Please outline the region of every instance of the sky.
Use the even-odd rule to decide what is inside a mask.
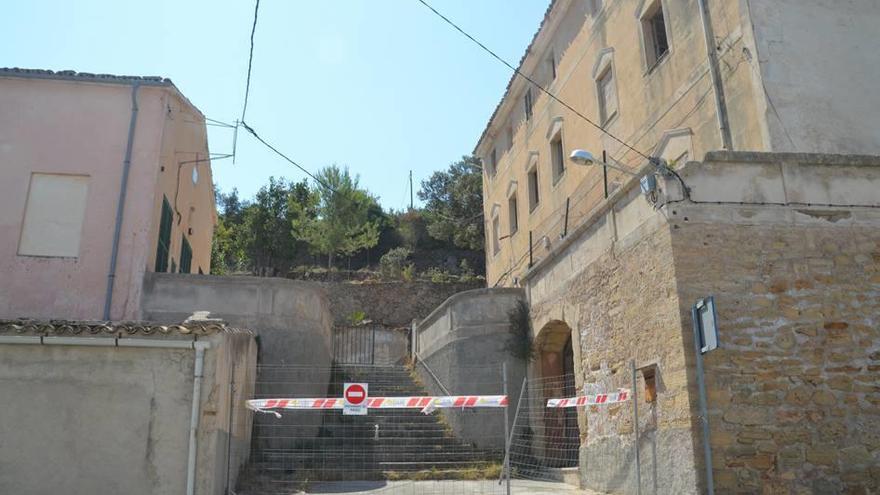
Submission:
[[[512,73],[414,0],[261,0],[255,43],[252,80],[246,120],[262,137],[312,172],[331,164],[346,165],[387,209],[402,209],[409,204],[408,174],[412,170],[416,192],[421,181],[472,151]],[[0,66],[132,75],[160,75],[169,78],[209,118],[231,123],[241,115],[254,4],[253,0],[76,0],[32,0],[6,3],[0,23]],[[517,64],[542,19],[549,0],[434,0],[428,2],[510,62]],[[298,181],[307,177],[240,130],[235,163],[221,159],[213,162],[214,180],[224,192],[236,187],[243,198],[250,198],[272,176]],[[209,127],[209,145],[211,153],[232,153],[233,131],[220,127]]]

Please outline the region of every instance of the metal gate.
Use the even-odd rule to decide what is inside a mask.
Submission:
[[[271,414],[254,414],[250,456],[243,464],[235,494],[246,495],[310,493],[455,494],[505,494],[507,486],[501,482],[502,465],[505,455],[505,408],[464,409],[443,409],[426,414],[416,409],[370,409],[366,416],[347,416],[337,409],[316,408],[312,410],[282,410],[280,419]],[[259,366],[255,398],[341,398],[344,382],[368,382],[370,397],[435,396],[437,386],[419,367],[337,364],[331,367]],[[472,382],[456,393],[500,395],[503,387],[499,366],[493,366],[497,371],[490,383]],[[348,356],[363,356],[356,352]]]
[[[345,327],[337,327],[333,329],[333,362],[342,365],[375,365],[376,325],[369,325],[367,326]]]

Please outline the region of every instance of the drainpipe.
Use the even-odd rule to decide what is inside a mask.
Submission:
[[[160,341],[147,339],[127,338],[55,337],[27,336],[0,336],[0,344],[25,345],[57,345],[99,347],[125,347],[148,348],[183,349],[193,349],[195,353],[195,363],[193,377],[193,397],[191,411],[186,484],[186,495],[195,495],[195,482],[197,445],[197,436],[200,412],[200,399],[204,365],[204,356],[205,350],[211,347],[210,342],[198,341]]]
[[[195,491],[195,479],[197,447],[197,439],[200,411],[200,401],[204,362],[204,350],[210,346],[208,342],[193,342],[193,346],[195,350],[195,359],[193,389],[193,397],[190,422],[190,433],[187,466],[186,495],[194,495]]]
[[[707,4],[707,0],[699,0],[700,15],[710,67],[711,78],[714,90],[714,97],[719,128],[722,142],[721,145],[723,150],[733,150],[731,133],[729,125],[728,113],[717,54],[715,38],[709,9]]]
[[[120,237],[127,189],[128,176],[130,171],[132,150],[138,112],[137,95],[140,86],[140,82],[134,82],[132,86],[131,101],[131,115],[125,154],[124,158],[121,182],[117,207],[109,270],[107,278],[107,284],[103,314],[103,320],[109,321],[111,308]]]

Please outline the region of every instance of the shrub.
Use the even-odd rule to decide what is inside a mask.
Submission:
[[[411,250],[405,247],[398,247],[390,250],[381,257],[380,262],[380,269],[383,275],[384,276],[390,278],[400,278],[405,267],[406,267],[406,263],[412,252]]]
[[[529,362],[533,361],[536,355],[532,339],[532,328],[528,304],[522,300],[518,300],[515,307],[508,312],[508,316],[510,327],[510,335],[505,345],[505,350],[515,357],[524,361]]]

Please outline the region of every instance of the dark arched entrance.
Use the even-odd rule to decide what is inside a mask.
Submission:
[[[562,398],[576,396],[574,357],[571,328],[562,321],[554,321],[545,326],[539,334],[540,370],[544,401],[553,398]],[[555,467],[577,467],[580,435],[578,425],[576,408],[544,408],[544,455],[546,464]]]

